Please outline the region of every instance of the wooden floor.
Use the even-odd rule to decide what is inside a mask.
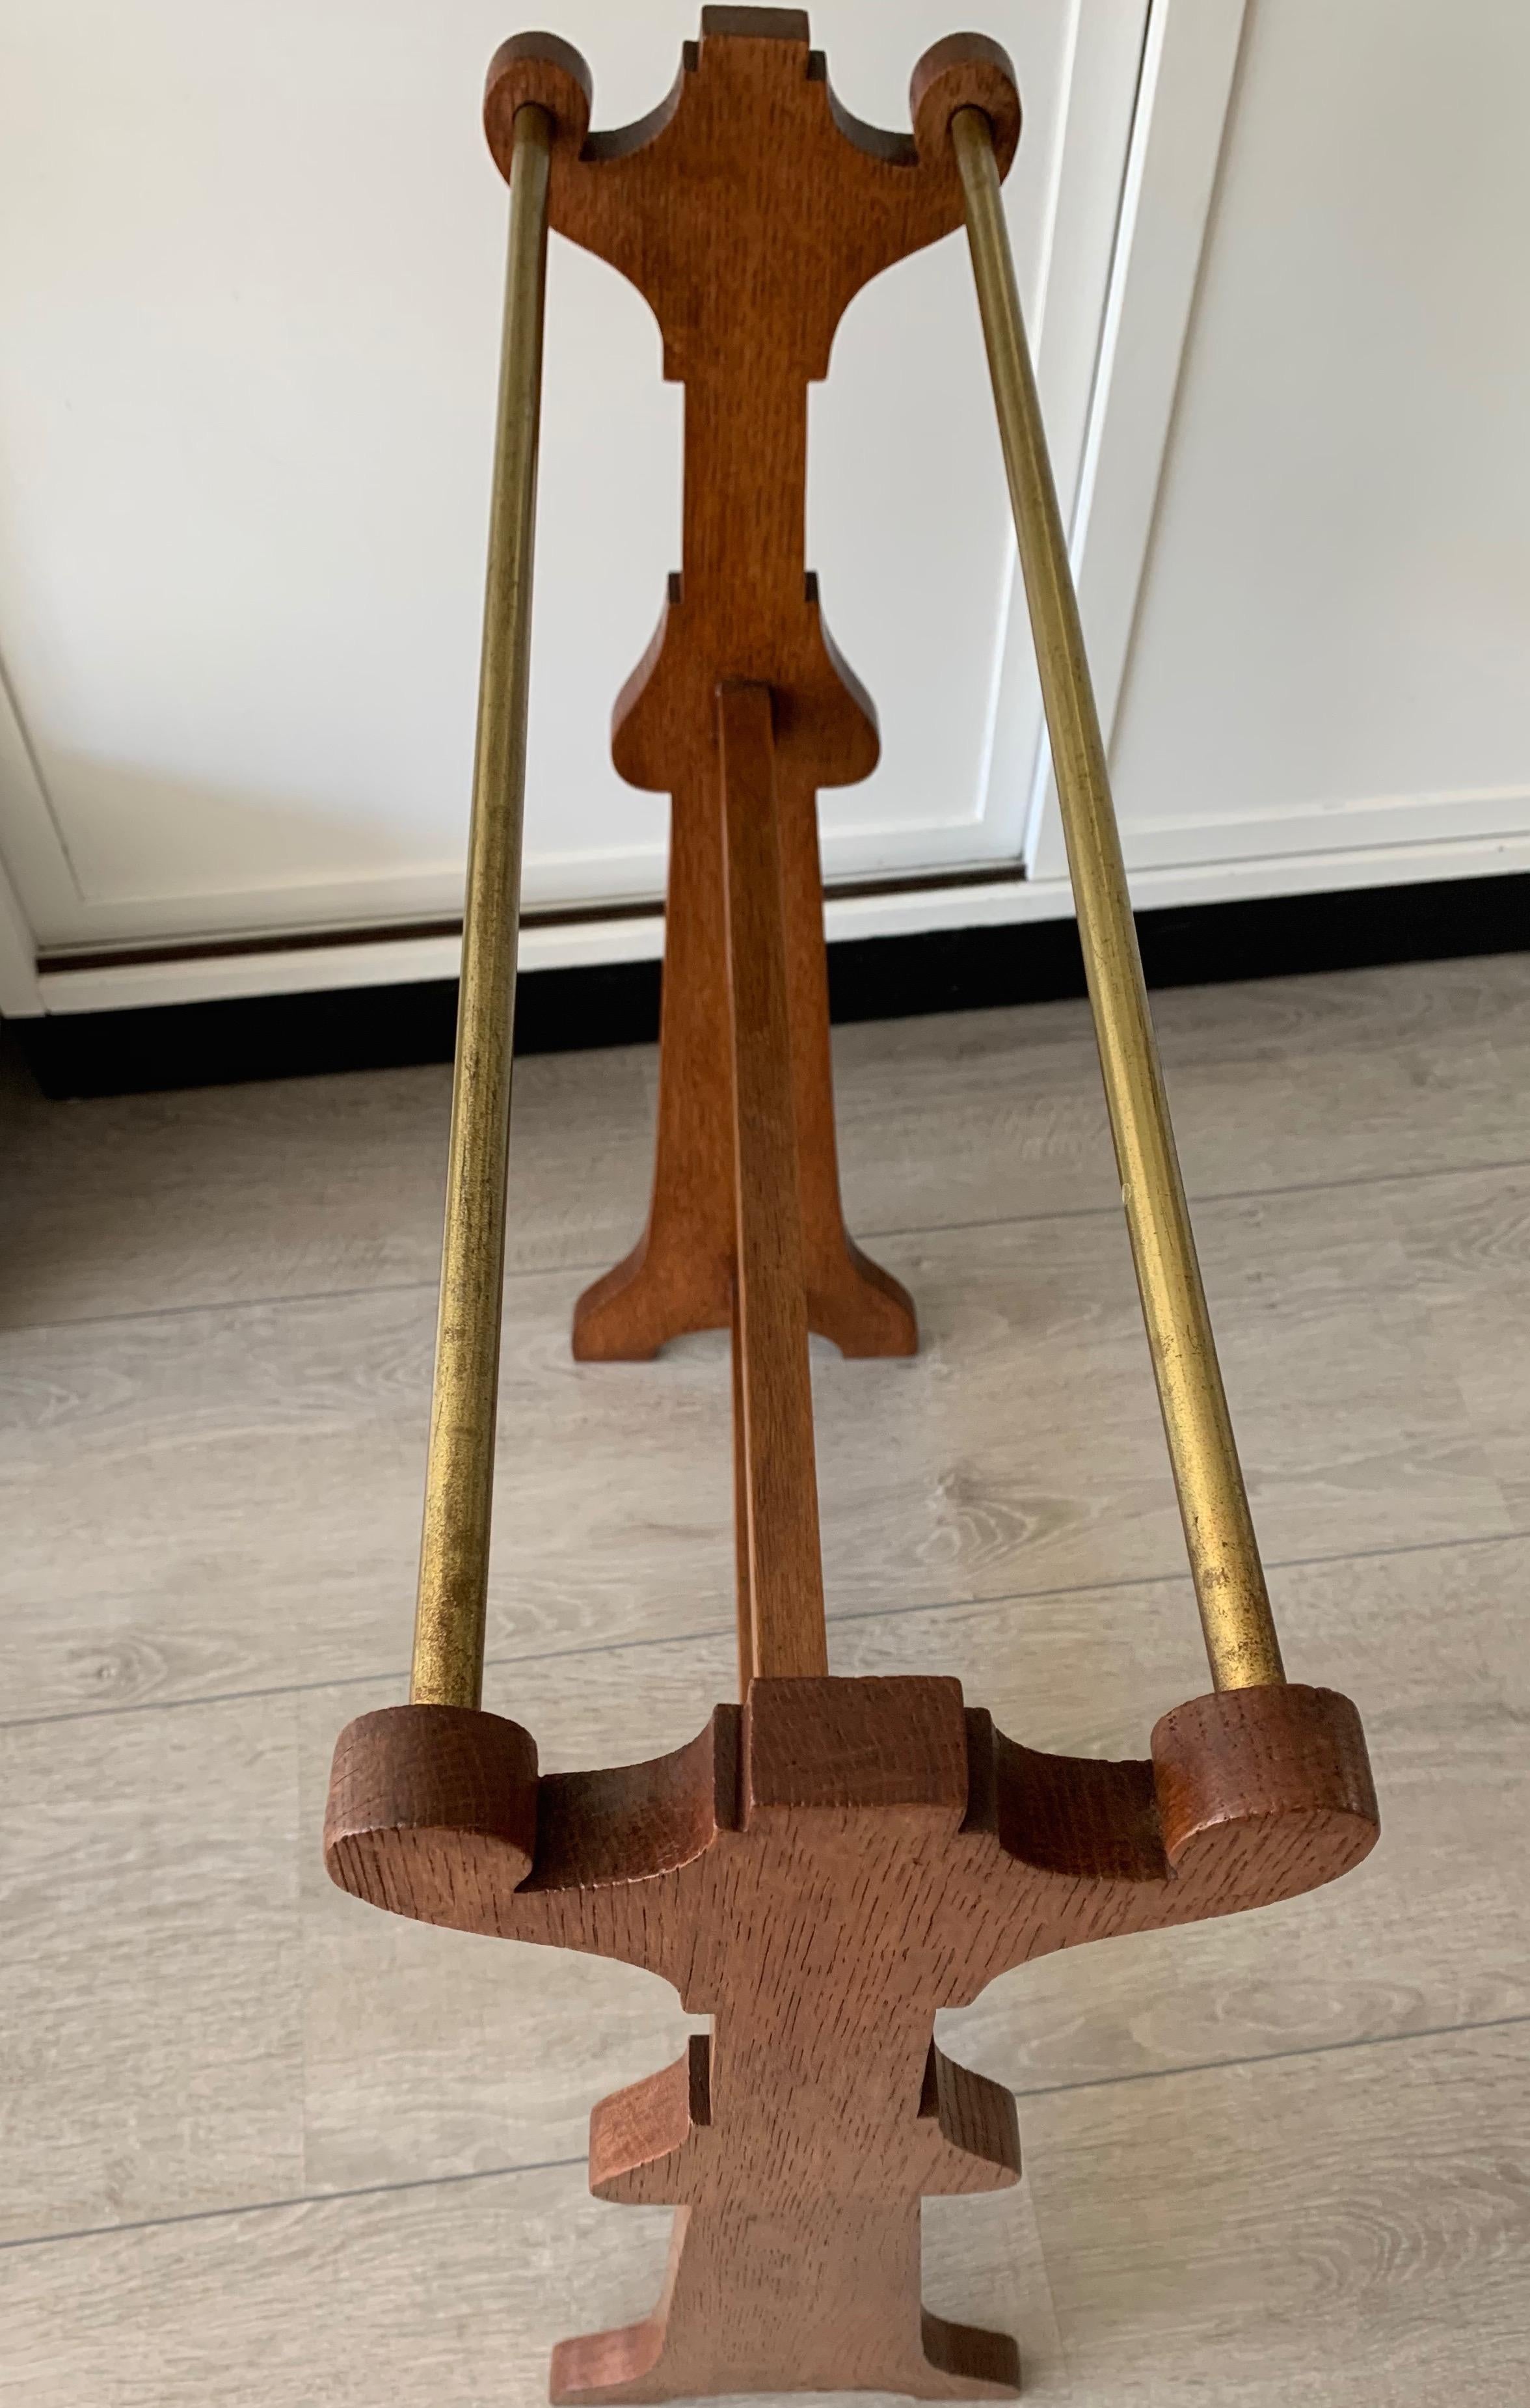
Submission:
[[[431,1069],[53,1107],[7,1094],[0,1364],[5,1538],[0,1574],[0,2399],[37,2408],[488,2408],[539,2401],[557,2336],[642,2313],[656,2289],[667,2216],[589,2200],[581,2155],[593,2099],[675,2056],[684,2024],[668,1993],[636,1971],[401,1925],[332,1891],[317,1856],[329,1746],[346,1718],[403,1696],[426,1415],[448,1080]],[[1028,2175],[1019,2192],[929,2208],[926,2291],[935,2307],[1019,2330],[1031,2398],[1085,2408],[1523,2408],[1530,2396],[1530,956],[1165,994],[1157,1007],[1208,1283],[1291,1671],[1351,1692],[1368,1726],[1385,1821],[1378,1854],[1337,1889],[1237,1922],[1083,1950],[1007,1978],[941,2034],[947,2047],[1018,2090]],[[1013,1735],[1047,1747],[1139,1755],[1155,1714],[1206,1686],[1082,1009],[1070,1004],[843,1030],[836,1053],[851,1223],[917,1296],[926,1347],[908,1365],[815,1359],[833,1669],[955,1672]],[[647,1755],[686,1738],[733,1684],[727,1371],[720,1340],[688,1340],[651,1367],[575,1367],[565,1333],[576,1289],[630,1241],[644,1202],[654,1057],[637,1049],[521,1066],[487,1703],[530,1725],[550,1768]]]

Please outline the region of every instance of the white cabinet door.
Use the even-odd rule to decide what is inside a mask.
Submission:
[[[1112,743],[1115,790],[1138,900],[1354,884],[1530,866],[1530,294],[1523,265],[1530,210],[1530,8],[1504,0],[1157,0],[1074,555]],[[1037,882],[1059,879],[1065,863],[1052,797],[1045,796],[1027,855]],[[1177,316],[1190,320],[1181,363],[1173,332]]]
[[[51,950],[426,922],[460,906],[506,200],[477,124],[485,63],[515,22],[501,0],[3,0],[7,65],[0,96],[0,846],[37,943]],[[956,236],[869,287],[850,310],[813,411],[809,542],[835,638],[880,706],[885,753],[871,781],[824,800],[825,865],[840,880],[953,867],[1017,855],[1037,735],[1033,704],[1000,680],[1012,549],[965,246]],[[610,702],[649,639],[678,551],[679,392],[660,382],[657,334],[645,304],[605,265],[557,241],[551,265],[529,803],[527,902],[588,908],[662,891],[666,807],[619,783],[607,757]],[[1075,474],[1085,427],[1147,14],[1146,0],[994,0],[979,16],[1015,56],[1028,116],[1008,204],[1065,481]],[[640,115],[669,87],[696,0],[538,0],[539,15],[587,54],[604,125]],[[847,106],[869,120],[905,125],[909,68],[953,21],[949,0],[819,0],[811,27]]]

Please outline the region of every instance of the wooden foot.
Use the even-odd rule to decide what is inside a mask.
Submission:
[[[986,2397],[1016,2389],[1016,2352],[1008,2337],[932,2319],[920,2308],[920,2195],[975,2192],[1011,2185],[1019,2176],[1019,2137],[1011,2094],[929,2049],[916,2107],[894,2120],[898,2141],[855,2178],[805,2187],[804,2161],[823,2150],[811,2127],[823,2100],[808,2065],[795,2069],[798,2107],[763,2095],[757,2063],[718,2068],[717,2080],[735,2103],[714,2122],[712,2043],[698,2037],[676,2066],[604,2101],[592,2118],[591,2188],[603,2200],[679,2205],[668,2276],[659,2310],[640,2324],[560,2344],[552,2365],[552,2398],[659,2399],[761,2390],[843,2387],[847,2364],[858,2367],[857,2386],[931,2398]],[[741,2148],[756,2170],[746,2216],[739,2216],[736,2160]],[[869,2104],[865,2064],[850,2071],[863,2114]],[[901,2199],[875,2195],[899,2186]]]
[[[682,2208],[678,2214],[665,2291],[655,2314],[640,2323],[561,2343],[552,2355],[550,2395],[554,2402],[638,2401],[802,2389],[872,2389],[928,2400],[1014,2397],[1020,2387],[1019,2355],[1011,2336],[935,2317],[919,2306],[920,2218],[917,2201],[895,2209],[836,2200],[808,2216],[756,2207],[736,2234],[722,2206]]]
[[[1365,1856],[1377,1836],[1374,1795],[1355,1710],[1334,1693],[1294,1686],[1233,1692],[1194,1700],[1158,1724],[1151,1761],[1119,1764],[1040,1755],[1002,1737],[949,1679],[756,1679],[743,1709],[721,1707],[696,1742],[650,1764],[538,1781],[532,1870],[521,1879],[527,1737],[489,1716],[479,1744],[459,1710],[409,1706],[362,1716],[339,1739],[325,1837],[331,1875],[358,1897],[416,1918],[613,1956],[660,1972],[714,2028],[677,2065],[604,2101],[592,2119],[591,2186],[601,2198],[678,2208],[669,2277],[652,2315],[636,2325],[562,2344],[553,2363],[554,2399],[645,2401],[761,2390],[879,2388],[927,2399],[998,2396],[1017,2387],[1015,2351],[1007,2337],[933,2319],[918,2302],[920,2199],[1007,2186],[1020,2170],[1015,2107],[1008,2092],[949,2061],[932,2043],[935,2013],[971,2001],[998,1971],[1065,1945],[1263,1905],[1334,1879]]]
[[[632,1253],[582,1294],[574,1311],[573,1352],[581,1360],[647,1359],[679,1334],[730,1326],[736,1267],[736,1192],[719,762],[712,754],[701,791],[678,791],[674,796],[663,994],[657,1144],[649,1225]],[[845,1228],[839,1190],[832,1082],[829,1009],[815,794],[793,770],[789,752],[777,760],[781,915],[786,948],[791,1064],[809,1326],[851,1357],[907,1355],[919,1345],[914,1306],[903,1285],[862,1252]],[[815,599],[800,603],[802,648],[826,658]]]

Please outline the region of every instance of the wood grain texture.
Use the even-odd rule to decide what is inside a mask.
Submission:
[[[305,2179],[298,1728],[290,1699],[202,1708],[189,1716],[110,1716],[99,1730],[79,1724],[0,1729],[0,2243],[173,2212],[208,2212],[301,2188]],[[10,2371],[8,2348],[0,2347],[0,2397]]]
[[[8,1940],[1,1957],[0,2226],[7,2238],[381,2182],[417,2181],[582,2156],[591,2100],[684,2054],[689,2025],[672,1990],[637,1969],[548,1948],[518,1949],[359,1909],[326,1878],[314,1845],[336,1728],[350,1713],[398,1698],[397,1670],[366,1685],[99,1715],[88,1725],[14,1726],[0,1735],[0,1885]],[[1311,1568],[1281,1576],[1282,1630],[1305,1676],[1351,1687],[1362,1705],[1387,1821],[1386,1842],[1346,1882],[1262,1912],[1044,1957],[994,1982],[971,2007],[938,2014],[937,2040],[957,2060],[1023,2094],[1306,2047],[1345,2052],[1385,2036],[1530,2013],[1521,1834],[1530,1817],[1530,1772],[1521,1740],[1530,1695],[1519,1603],[1530,1576],[1530,1546],[1517,1541]],[[836,1630],[836,1670],[881,1676],[939,1669],[1045,1750],[1122,1756],[1197,1678],[1197,1639],[1182,1583],[857,1621]],[[731,1693],[733,1640],[722,1619],[713,1641],[541,1657],[492,1674],[491,1703],[533,1728],[550,1770],[621,1759],[636,1715],[665,1749],[694,1728],[697,1699]],[[613,2315],[631,2261],[639,2264],[636,2316],[654,2292],[628,2212],[609,2211],[585,2322]],[[996,2287],[967,2310],[984,2324],[1008,2319]],[[580,2319],[566,2308],[540,2348]],[[222,1781],[226,1812],[197,1799]]]
[[[436,1280],[450,1070],[439,1067],[50,1105],[16,1080],[0,1101],[0,1326],[16,1326]],[[1523,1096],[1530,1087],[1530,955],[1429,965],[1158,992],[1153,1005],[1192,1198],[1465,1169],[1526,1159]],[[850,1223],[868,1236],[1087,1209],[1119,1214],[1086,1005],[1063,1003],[846,1025],[836,1030],[834,1077],[841,1172]],[[512,1272],[601,1264],[641,1213],[651,1168],[657,1053],[650,1047],[526,1058],[518,1065],[508,1254]]]
[[[792,1040],[810,1323],[851,1355],[907,1354],[917,1340],[908,1296],[858,1253],[843,1228],[834,1133],[815,795],[865,778],[879,755],[874,712],[830,642],[805,558],[808,383],[825,376],[836,325],[856,293],[874,276],[962,222],[960,191],[945,135],[951,113],[967,103],[989,110],[1006,171],[1020,133],[1012,71],[998,46],[973,35],[942,42],[918,64],[911,91],[912,136],[865,127],[836,102],[801,11],[708,8],[668,101],[638,125],[591,136],[589,71],[567,45],[536,34],[507,42],[491,66],[484,113],[491,149],[507,174],[516,108],[541,105],[555,125],[550,222],[626,275],[651,306],[663,337],[665,376],[685,386],[681,563],[656,638],[616,706],[612,758],[630,784],[672,796],[657,1152],[651,1219],[636,1251],[579,1299],[573,1342],[580,1359],[642,1358],[684,1331],[730,1325],[735,1237],[728,1083],[715,693],[730,680],[764,684],[773,695]]]
[[[446,1704],[415,1705],[396,1734],[406,1744],[391,1750],[385,1778],[375,1791],[366,1788],[366,1773],[383,1769],[362,1750],[354,1761],[350,1806],[355,1836],[340,1841],[341,1885],[364,1893],[394,1894],[402,1912],[418,1885],[432,1890],[442,1881],[488,1914],[500,1888],[519,1886],[531,1869],[536,1839],[537,1759],[535,1744],[520,1727],[490,1713]]]
[[[919,2306],[920,2197],[980,2190],[1018,2178],[1018,2146],[1008,2093],[945,2058],[932,2040],[935,2011],[967,2003],[1005,1968],[1093,1939],[1237,1912],[1323,1885],[1360,1863],[1377,1836],[1375,1799],[1357,1715],[1336,1693],[1294,1686],[1204,1698],[1163,1718],[1148,1763],[1049,1756],[1003,1738],[949,1679],[885,1680],[755,1680],[741,1711],[719,1707],[707,1732],[675,1756],[614,1771],[547,1776],[539,1785],[533,1870],[486,1890],[477,1810],[461,1865],[419,1780],[419,1709],[393,1708],[350,1725],[336,1745],[324,1845],[332,1879],[359,1897],[416,1919],[613,1956],[661,1974],[714,2026],[679,2064],[604,2103],[592,2124],[592,2181],[603,2198],[678,2207],[670,2270],[658,2308],[636,2324],[561,2344],[553,2361],[553,2400],[648,2401],[740,2391],[872,2388],[933,2399],[994,2396],[1018,2387],[1018,2359],[1007,2336],[950,2324]],[[425,1847],[408,1817],[429,1813]]]
[[[1060,2408],[1183,2408],[1187,2400],[1270,2408],[1523,2408],[1530,2210],[1511,2138],[1530,2074],[1530,2037],[1522,2026],[1057,2094],[1025,2108],[1027,2178],[1016,2190],[927,2205],[926,2286],[946,2315],[1017,2323],[1026,2399]],[[663,2275],[666,2210],[613,2211],[586,2196],[578,2166],[276,2207],[15,2250],[4,2265],[6,2380],[17,2399],[60,2408],[544,2408],[547,2352],[558,2332],[618,2299],[636,2315]],[[1046,2301],[1057,2291],[1065,2357]],[[1050,2229],[1042,2250],[1032,2192]]]
[[[615,2210],[590,2197],[579,2163],[365,2196],[279,2205],[266,2212],[103,2235],[11,2254],[3,2272],[7,2353],[1,2386],[52,2408],[547,2408],[547,2355],[560,2329],[619,2306],[636,2315],[663,2279],[669,2210]],[[957,2202],[929,2202],[925,2284],[948,2317],[999,2314],[1021,2332],[1030,2398],[1060,2361],[1028,2197],[1022,2187]]]
[[[813,1676],[828,1672],[808,1347],[808,1315],[792,1072],[792,1043],[770,688],[757,684],[722,687],[718,701],[736,1222],[733,1311],[735,1498],[739,1563],[740,1692],[756,1676]]]
[[[1530,2213],[1519,2100],[1530,2070],[1530,2032],[1521,2026],[1362,2051],[1343,2066],[1311,2055],[1034,2101],[1026,2116],[1030,2176],[1075,2396],[1122,2408],[1174,2408],[1195,2397],[1249,2408],[1318,2400],[1365,2408],[1451,2400],[1469,2408],[1507,2408],[1523,2398],[1530,2348]]]
[[[1281,1578],[1282,1627],[1298,1666],[1315,1683],[1345,1681],[1362,1704],[1387,1823],[1386,1842],[1346,1882],[1253,1914],[1135,1937],[1129,1947],[1065,1950],[997,1979],[972,2006],[938,2014],[936,2038],[955,2058],[1023,2094],[1306,2047],[1344,2048],[1389,2035],[1530,2013],[1530,1935],[1519,1912],[1518,1835],[1530,1813],[1530,1774],[1517,1738],[1530,1698],[1516,1619],[1530,1548],[1520,1541],[1312,1568]],[[473,2169],[488,2145],[512,2163],[578,2153],[593,2087],[623,2085],[684,2053],[687,2030],[674,1995],[638,1971],[546,1949],[497,1950],[471,1937],[358,1912],[326,1882],[316,1856],[306,1871],[307,2148],[316,2181],[340,2183]],[[1122,1756],[1197,1676],[1197,1639],[1183,1581],[928,1613],[867,1617],[835,1631],[836,1670],[879,1677],[939,1669],[1046,1751]],[[629,1745],[634,1694],[655,1743],[669,1745],[694,1726],[696,1696],[729,1690],[732,1639],[724,1629],[710,1642],[518,1664],[496,1675],[492,1702],[533,1727],[550,1768],[616,1757]],[[317,1817],[346,1693],[326,1689],[306,1700],[304,1766],[310,1813]],[[379,1682],[362,1701],[396,1697]]]
[[[671,2212],[590,2200],[579,2163],[488,2179],[486,2169],[579,2157],[589,2097],[686,2052],[676,1995],[637,1968],[359,1914],[308,1851],[338,1723],[398,1695],[425,1400],[446,1077],[430,1069],[9,1111],[0,1162],[7,1214],[0,1314],[94,1325],[4,1340],[5,1713],[93,1714],[3,1733],[0,2211],[11,2239],[125,2220],[125,2229],[11,2249],[0,2263],[5,2395],[58,2408],[533,2408],[557,2334],[647,2310],[661,2282]],[[1523,1363],[1526,1180],[1470,1167],[1523,1154],[1530,960],[1505,957],[1159,995],[1180,1140],[1216,1232],[1219,1317],[1232,1319],[1271,1554],[1329,1555],[1278,1573],[1282,1634],[1301,1676],[1357,1697],[1387,1810],[1387,1842],[1345,1883],[1260,1912],[1037,1959],[937,2022],[943,2049],[1020,2092],[1028,2176],[1017,2189],[925,2204],[925,2294],[942,2315],[1019,2331],[1026,2397],[1082,2408],[1180,2408],[1187,2395],[1251,2408],[1523,2408],[1530,2232],[1516,2171],[1527,2065],[1523,2029],[1422,2033],[1530,2014],[1523,1884],[1526,1547],[1502,1500],[1530,1458]],[[826,1536],[839,1673],[949,1672],[1038,1748],[1120,1757],[1198,1678],[1192,1608],[1156,1501],[1131,1448],[1130,1298],[1088,1225],[1030,1218],[1088,1206],[1116,1226],[1085,1013],[1065,1004],[840,1029],[836,1068],[847,1206],[863,1231],[898,1230],[934,1349],[904,1366],[815,1365],[822,1445],[835,1455]],[[548,1769],[621,1759],[637,1715],[654,1748],[674,1747],[732,1679],[723,1365],[713,1340],[681,1345],[662,1368],[580,1373],[565,1362],[566,1269],[613,1244],[647,1178],[653,1054],[531,1058],[517,1072],[529,1129],[512,1220],[513,1288],[504,1421],[535,1528],[515,1579],[497,1585],[490,1703],[535,1730]],[[354,1684],[208,1703],[207,1692],[336,1677]],[[588,1449],[594,1481],[560,1486],[557,1463]]]
[[[1426,1304],[1438,1354],[1453,1370],[1467,1419],[1516,1526],[1530,1527],[1530,1439],[1525,1430],[1523,1350],[1530,1326],[1530,1171],[1466,1173],[1451,1182],[1449,1212],[1426,1190],[1398,1197],[1399,1240],[1416,1290]]]
[[[0,1678],[17,1713],[74,1711],[404,1669],[431,1367],[433,1297],[423,1288],[170,1314],[0,1337],[0,1498],[8,1535],[0,1572]],[[878,1369],[816,1350],[813,1369],[830,1628],[845,1615],[1175,1573],[1183,1559],[1118,1207],[1105,1215],[920,1234],[890,1245],[891,1259],[918,1284],[929,1343],[920,1358]],[[1422,1182],[1405,1224],[1396,1182],[1202,1207],[1196,1220],[1262,1542],[1274,1561],[1530,1527],[1510,1514],[1493,1468],[1523,1461],[1520,1319],[1484,1310],[1474,1366],[1481,1413],[1467,1411],[1446,1302],[1480,1277],[1450,1254],[1456,1190],[1445,1180]],[[659,1364],[605,1369],[566,1359],[567,1274],[512,1281],[504,1332],[498,1512],[518,1543],[491,1581],[490,1656],[497,1664],[554,1649],[662,1640],[730,1628],[734,1562],[723,1340],[686,1340]],[[1504,1180],[1505,1213],[1523,1183]]]

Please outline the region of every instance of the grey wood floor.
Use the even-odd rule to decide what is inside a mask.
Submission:
[[[329,1748],[346,1718],[403,1694],[427,1400],[448,1078],[428,1069],[57,1107],[6,1092],[0,1372],[6,1541],[0,1562],[0,2400],[55,2408],[483,2408],[540,2401],[554,2338],[643,2312],[657,2286],[666,2215],[591,2202],[581,2156],[593,2099],[674,2056],[685,2018],[644,1974],[394,1923],[333,1892],[316,1856]],[[1530,1541],[1530,957],[1165,994],[1157,1012],[1231,1394],[1293,1673],[1348,1689],[1366,1713],[1386,1817],[1381,1848],[1346,1885],[1256,1917],[1080,1951],[1008,1977],[942,2033],[948,2048],[1019,2090],[1027,2176],[1018,2192],[927,2210],[930,2303],[1020,2331],[1030,2397],[1082,2408],[1524,2406],[1530,2391],[1530,1964],[1525,1864]],[[852,1226],[916,1292],[926,1347],[906,1366],[814,1359],[834,1669],[953,1671],[1012,1733],[1040,1746],[1140,1755],[1154,1715],[1206,1685],[1081,1008],[1063,1005],[851,1029],[836,1039],[846,1196]],[[727,1379],[721,1340],[687,1340],[652,1367],[575,1367],[565,1339],[573,1294],[631,1240],[645,1198],[654,1060],[642,1049],[521,1066],[488,1702],[536,1730],[548,1766],[622,1760],[679,1742],[732,1687]]]

